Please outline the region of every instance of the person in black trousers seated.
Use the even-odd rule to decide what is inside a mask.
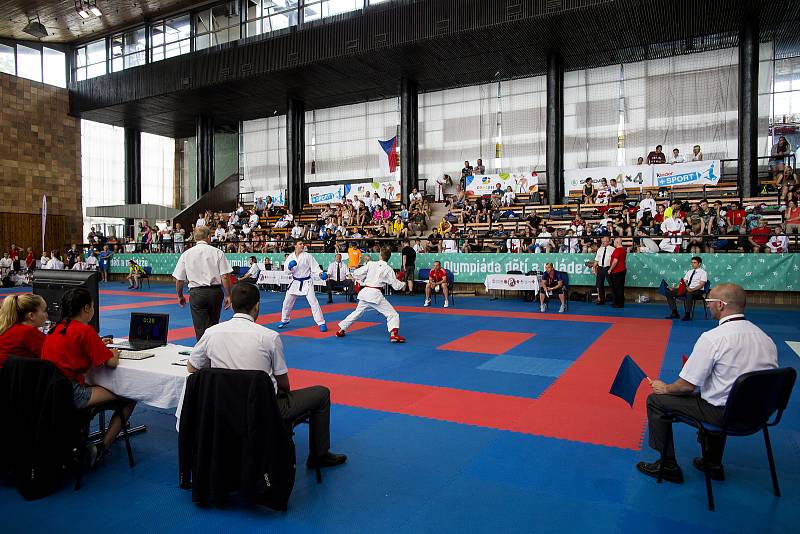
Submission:
[[[268,374],[275,389],[278,407],[282,418],[289,424],[306,412],[310,412],[308,468],[327,467],[343,464],[347,459],[346,455],[330,453],[330,390],[323,386],[313,386],[291,391],[282,342],[278,333],[256,323],[260,308],[260,296],[258,288],[251,284],[236,284],[232,290],[230,299],[235,314],[230,320],[208,328],[193,349],[187,364],[188,373],[192,373],[204,368],[220,368],[238,370],[261,370]]]
[[[333,303],[332,294],[333,289],[339,290],[343,289],[348,297],[349,302],[353,301],[354,282],[346,277],[349,272],[348,266],[342,263],[342,254],[337,253],[335,257],[335,261],[331,262],[328,267],[327,272],[328,277],[326,282],[328,294],[328,304]]]

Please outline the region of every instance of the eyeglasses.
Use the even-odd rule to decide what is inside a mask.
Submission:
[[[728,303],[720,299],[710,298],[706,298],[708,299],[705,299],[707,303],[716,302],[718,302],[724,305],[728,305]]]

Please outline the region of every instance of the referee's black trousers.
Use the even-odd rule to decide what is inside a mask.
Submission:
[[[221,286],[203,286],[190,289],[190,308],[196,339],[199,341],[206,329],[219,323],[224,294]]]

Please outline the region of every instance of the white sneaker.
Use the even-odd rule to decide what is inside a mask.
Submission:
[[[540,306],[540,310],[541,312],[545,312],[546,310],[546,306],[545,304],[541,304]]]
[[[559,313],[564,313],[565,311],[565,305],[561,304],[563,305],[560,306]]]
[[[448,308],[449,307],[449,303],[446,299],[444,303],[444,308]]]
[[[428,307],[430,304],[430,300],[428,299],[426,299],[424,303],[424,307]]]

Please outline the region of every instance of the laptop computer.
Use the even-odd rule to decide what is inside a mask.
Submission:
[[[113,343],[108,347],[135,351],[147,350],[166,345],[169,323],[169,314],[141,313],[131,313],[129,332],[129,340],[117,343]]]

